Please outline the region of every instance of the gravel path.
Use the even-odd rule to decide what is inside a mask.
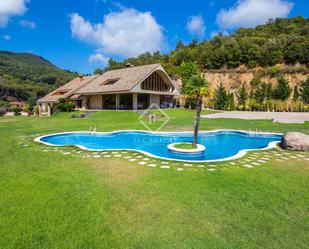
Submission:
[[[265,119],[268,120],[273,120],[273,122],[286,123],[304,123],[305,121],[309,121],[309,112],[261,112],[239,111],[234,111],[224,112],[226,111],[218,113],[205,115],[201,116],[204,118],[212,119],[219,118],[229,118],[257,120]]]

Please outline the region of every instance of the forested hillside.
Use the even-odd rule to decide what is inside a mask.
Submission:
[[[25,101],[31,98],[36,99],[46,94],[52,90],[74,78],[74,73],[62,70],[43,58],[30,53],[16,53],[4,51],[0,51],[0,96],[2,104],[8,97],[13,97],[20,101]]]
[[[148,53],[143,54],[135,58],[130,58],[122,62],[117,62],[111,59],[106,70],[124,67],[126,63],[131,63],[135,65],[139,65],[153,63],[162,63],[171,76],[178,76],[185,77],[188,70],[191,71],[196,68],[204,70],[233,69],[243,65],[249,69],[257,67],[271,67],[277,64],[286,64],[293,65],[297,63],[309,66],[309,18],[295,17],[295,18],[270,20],[267,24],[258,26],[255,28],[240,28],[228,36],[221,34],[214,36],[210,41],[204,40],[199,43],[197,40],[192,40],[191,44],[186,45],[181,42],[177,44],[176,49],[167,54],[162,55],[158,52],[152,54]]]

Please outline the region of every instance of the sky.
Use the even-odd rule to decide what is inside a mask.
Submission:
[[[303,16],[308,18],[309,12],[309,0],[177,0],[78,0],[0,0],[0,50],[5,50],[17,52],[30,52],[41,56],[50,61],[61,68],[82,73],[92,73],[96,68],[105,66],[110,58],[120,61],[128,57],[135,56],[145,52],[157,52],[166,53],[173,49],[179,40],[188,43],[193,39],[210,39],[217,33],[229,34],[239,27],[253,27],[266,22],[269,18]]]

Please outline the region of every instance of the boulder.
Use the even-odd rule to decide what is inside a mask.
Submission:
[[[303,133],[295,132],[288,132],[282,137],[280,145],[283,149],[287,149],[299,151],[309,151],[309,135]]]

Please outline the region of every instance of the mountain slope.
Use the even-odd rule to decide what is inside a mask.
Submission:
[[[30,53],[16,53],[4,51],[0,51],[0,98],[4,99],[8,96],[13,97],[19,100],[24,101],[31,97],[36,98],[43,96],[50,91],[74,78],[74,74],[68,71],[62,70],[43,58]]]
[[[176,48],[167,54],[162,55],[158,52],[154,53],[145,53],[135,58],[129,58],[122,62],[118,62],[110,60],[107,69],[111,69],[125,67],[126,62],[136,65],[152,63],[161,63],[166,68],[170,75],[177,77],[178,76],[184,77],[188,70],[192,72],[196,68],[202,70],[235,69],[242,65],[250,69],[258,67],[271,67],[280,64],[284,64],[293,65],[297,63],[304,65],[309,65],[309,18],[299,17],[271,20],[267,24],[261,25],[254,28],[241,28],[232,33],[227,36],[219,33],[210,40],[204,40],[200,42],[193,40],[190,44],[186,45],[180,41],[177,45]]]

